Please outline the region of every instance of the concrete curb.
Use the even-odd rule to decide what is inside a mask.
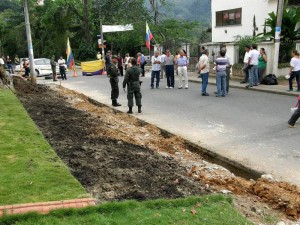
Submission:
[[[300,93],[292,92],[286,92],[270,90],[255,88],[251,88],[247,89],[244,87],[238,85],[230,84],[229,86],[232,88],[243,89],[241,90],[252,91],[261,92],[275,94],[289,96],[298,96]],[[202,81],[200,80],[189,79],[189,82],[194,83],[202,83]],[[208,83],[212,85],[216,85],[216,83],[214,82],[209,81]]]
[[[81,199],[66,200],[58,201],[43,202],[37,203],[33,203],[19,204],[0,206],[0,217],[4,215],[21,214],[27,213],[30,212],[37,212],[43,214],[47,214],[52,210],[58,209],[79,208],[83,208],[89,206],[94,206],[96,201],[92,198],[83,198]]]

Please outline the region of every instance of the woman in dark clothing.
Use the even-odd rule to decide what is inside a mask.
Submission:
[[[294,112],[292,116],[288,122],[290,128],[296,128],[295,124],[299,118],[300,116],[300,94],[298,97],[298,102],[296,106],[297,108],[295,112]]]

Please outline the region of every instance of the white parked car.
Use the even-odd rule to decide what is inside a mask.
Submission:
[[[36,76],[45,76],[52,75],[52,71],[50,63],[50,59],[44,58],[38,58],[34,59],[34,60]],[[15,70],[16,73],[19,73],[22,68],[22,73],[24,74],[23,64],[23,60],[21,57],[21,65],[16,65]],[[59,74],[59,67],[57,63],[56,68],[56,73]]]

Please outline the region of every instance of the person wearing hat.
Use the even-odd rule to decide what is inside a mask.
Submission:
[[[138,107],[138,113],[142,113],[141,109],[142,105],[141,100],[142,99],[141,88],[140,75],[142,71],[137,65],[137,60],[134,58],[131,59],[132,66],[126,72],[125,77],[123,82],[123,86],[124,92],[127,84],[127,95],[129,111],[126,113],[131,114],[133,113],[132,109],[134,104],[133,99],[134,96],[135,98],[136,104]]]
[[[56,78],[56,65],[55,56],[53,55],[50,61],[52,71],[53,81],[57,81]]]
[[[107,74],[110,79],[111,89],[111,95],[112,105],[115,107],[121,106],[122,105],[118,103],[117,100],[119,96],[119,77],[118,79],[119,73],[117,68],[118,58],[116,55],[113,55],[112,58],[112,63],[108,65],[107,70]]]
[[[107,72],[109,66],[111,63],[111,51],[108,51],[105,56],[105,68]]]

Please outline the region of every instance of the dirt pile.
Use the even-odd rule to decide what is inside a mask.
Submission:
[[[300,217],[300,190],[297,186],[289,184],[285,182],[280,182],[263,178],[261,178],[255,181],[253,180],[246,180],[240,177],[236,177],[228,171],[223,170],[219,168],[210,168],[211,172],[208,174],[206,168],[195,166],[190,169],[189,176],[193,177],[196,180],[200,180],[208,185],[214,186],[219,191],[223,190],[227,190],[235,194],[243,196],[252,195],[259,197],[260,201],[264,202],[271,206],[274,209],[281,210],[288,216],[293,219],[296,219]]]
[[[130,199],[137,199],[141,200],[159,198],[174,198],[207,193],[203,186],[199,185],[186,176],[186,169],[172,158],[159,155],[150,149],[142,146],[134,145],[134,138],[130,130],[122,130],[118,120],[111,120],[109,124],[103,122],[104,118],[95,116],[88,108],[81,110],[74,107],[71,103],[74,99],[72,96],[41,88],[39,94],[32,95],[32,91],[27,91],[23,92],[23,85],[17,85],[16,88],[20,99],[32,118],[61,158],[71,170],[73,174],[94,197],[100,201]],[[129,138],[126,142],[113,136],[119,134]],[[108,130],[108,125],[117,129],[113,133]],[[76,103],[84,102],[84,99],[76,99]],[[159,132],[153,129],[152,133]],[[102,131],[105,135],[99,135]]]
[[[13,85],[16,90],[18,90],[18,93],[23,95],[26,94],[40,94],[45,92],[49,90],[49,87],[44,85],[37,84],[33,85],[30,81],[25,80],[22,78],[18,76],[14,76],[13,79]]]

